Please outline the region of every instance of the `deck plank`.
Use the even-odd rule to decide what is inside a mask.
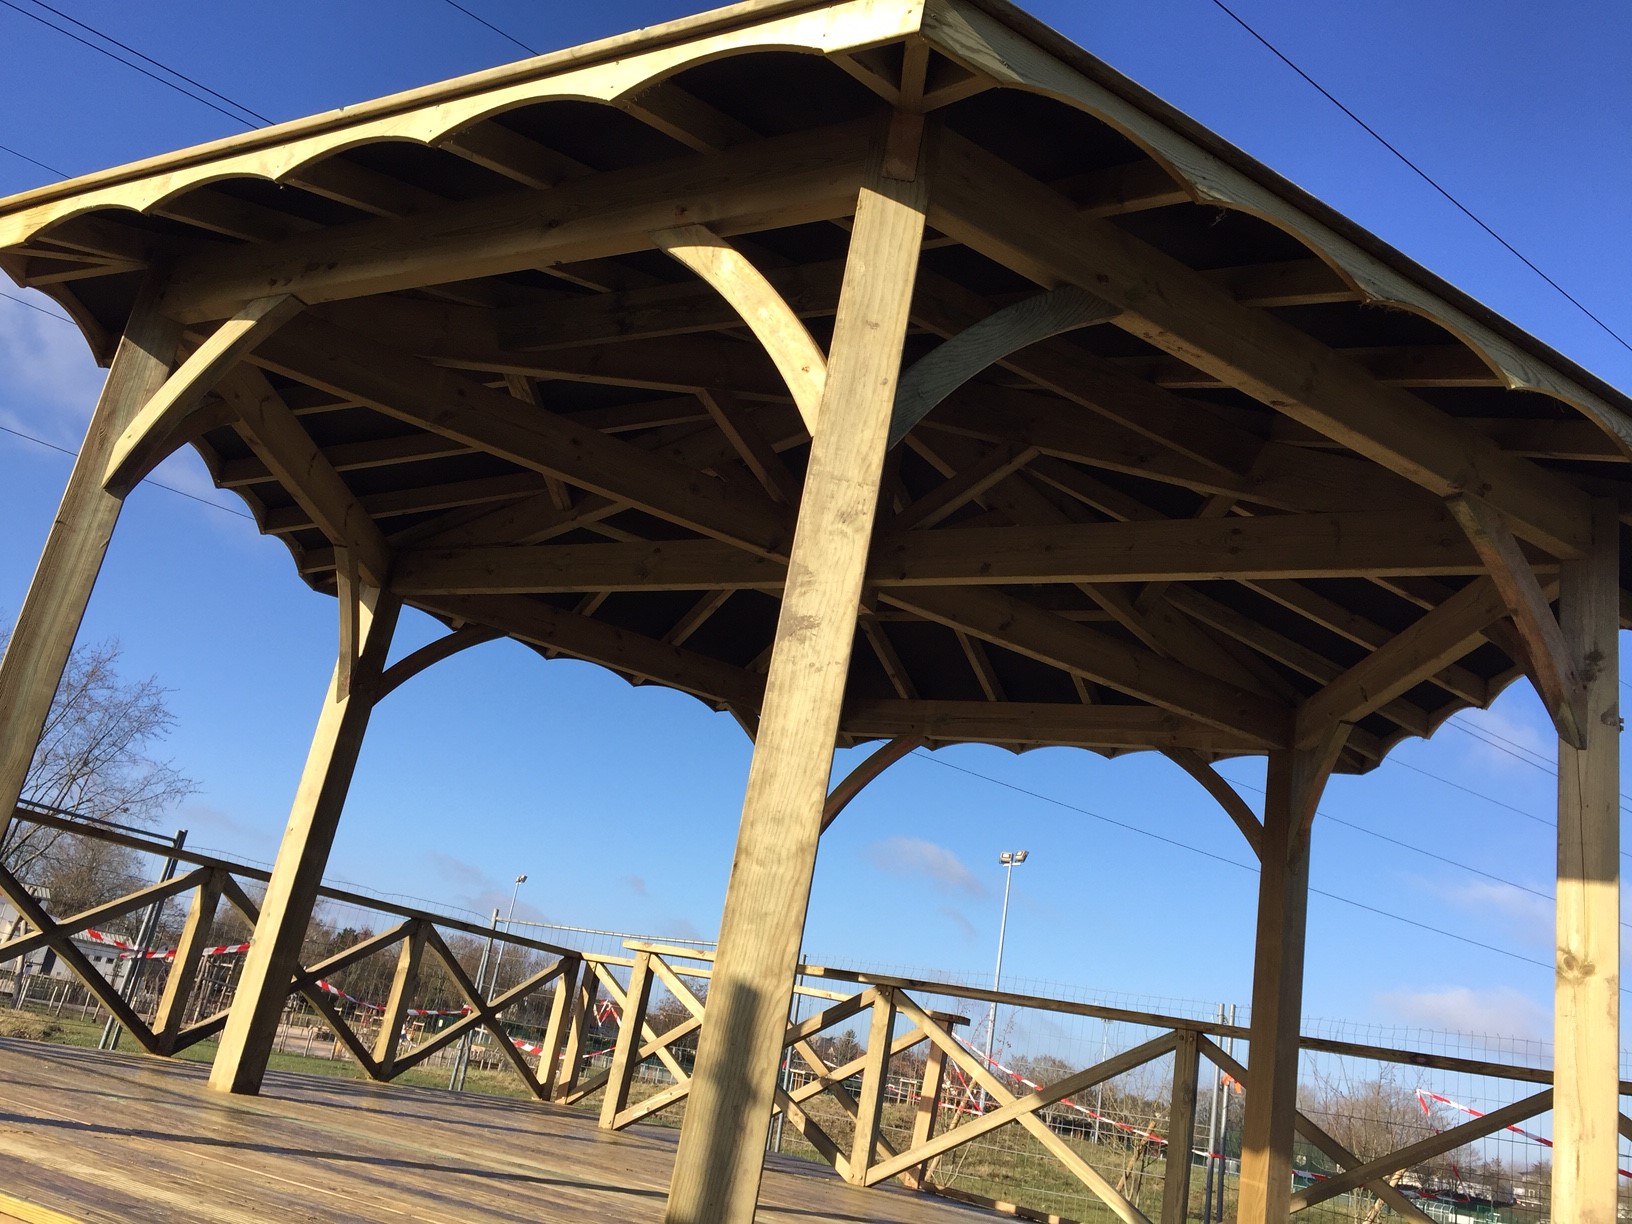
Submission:
[[[497,1223],[592,1219],[612,1224],[643,1224],[660,1220],[674,1156],[675,1131],[645,1126],[614,1134],[598,1130],[593,1113],[498,1098],[271,1072],[261,1097],[229,1097],[206,1090],[206,1066],[0,1038],[0,1159],[11,1201],[0,1200],[0,1224],[64,1216],[84,1224],[126,1224],[147,1220],[191,1224],[251,1224],[351,1220],[396,1224],[427,1219]],[[863,1190],[848,1185],[826,1168],[787,1158],[771,1158],[764,1181],[758,1220],[770,1224],[831,1220],[871,1224],[968,1224],[989,1214],[894,1188]]]

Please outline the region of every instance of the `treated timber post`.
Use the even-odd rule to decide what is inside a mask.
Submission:
[[[1584,691],[1584,747],[1576,749],[1560,738],[1558,750],[1558,846],[1556,920],[1554,1154],[1551,1218],[1576,1224],[1606,1224],[1617,1219],[1617,1125],[1618,1119],[1620,914],[1618,645],[1619,527],[1613,503],[1595,503],[1592,545],[1588,556],[1563,566],[1559,618],[1568,658]]]
[[[1310,852],[1310,826],[1318,800],[1344,738],[1345,728],[1332,728],[1315,747],[1280,750],[1269,753],[1256,939],[1250,1037],[1237,1220],[1242,1224],[1286,1224],[1290,1205]]]
[[[571,1019],[570,1012],[583,965],[578,957],[563,957],[556,981],[538,1065],[541,1099],[548,1100],[554,1095],[556,1082],[561,1073],[560,1065],[563,1047],[567,1038],[567,1029]]]
[[[220,1091],[253,1094],[260,1088],[279,1022],[299,960],[299,955],[361,746],[400,609],[398,599],[367,587],[360,597],[361,646],[351,670],[350,685],[342,692],[343,665],[337,661],[256,926],[234,1001],[209,1078],[209,1086]]]
[[[415,920],[402,942],[387,1003],[381,1017],[381,1026],[376,1038],[372,1056],[383,1078],[391,1078],[399,1049],[401,1032],[408,1003],[417,987],[421,961],[426,943],[425,923]]]
[[[600,984],[590,964],[581,962],[573,994],[570,1023],[562,1056],[562,1065],[555,1087],[555,1097],[559,1100],[576,1092],[588,1046],[591,1031],[595,1025],[595,1012],[599,994]]]
[[[103,471],[123,431],[162,386],[174,365],[182,328],[177,323],[158,314],[153,305],[158,287],[150,283],[140,294],[121,339],[0,666],[0,834],[4,830],[21,795],[33,756],[122,506],[122,498],[103,490]]]
[[[184,1024],[186,1011],[211,930],[223,889],[225,869],[214,869],[199,885],[195,893],[165,981],[152,1026],[161,1054],[174,1053],[176,1040]]]
[[[866,1056],[847,1177],[852,1184],[865,1185],[877,1144],[886,1092],[895,1014],[895,997],[893,989],[881,988],[872,1007]]]
[[[1199,1035],[1194,1029],[1181,1029],[1177,1034],[1174,1062],[1163,1191],[1162,1224],[1186,1224],[1189,1212],[1194,1137],[1196,1124],[1200,1052]]]
[[[651,952],[641,951],[635,956],[614,1052],[602,1101],[599,1125],[603,1129],[614,1129],[617,1118],[627,1104],[632,1078],[640,1062],[639,1051],[654,979],[651,967],[652,956]]]
[[[886,177],[885,166],[901,161],[899,146],[889,162],[880,148],[858,199],[817,428],[810,457],[725,907],[709,999],[709,1022],[703,1029],[670,1191],[667,1224],[745,1224],[752,1220],[831,766],[925,217],[926,176],[920,167],[909,181]],[[919,161],[913,140],[907,166]],[[910,120],[892,130],[912,131]]]

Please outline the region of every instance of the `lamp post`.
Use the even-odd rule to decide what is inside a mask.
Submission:
[[[500,941],[494,959],[491,979],[488,986],[487,998],[491,1001],[498,991],[499,971],[506,945]],[[520,887],[529,877],[525,874],[518,874],[505,921],[505,933],[509,933]]]
[[[1006,877],[994,978],[994,993],[1000,989],[1007,915],[1012,887],[1012,874],[1014,866],[1025,862],[1029,855],[1029,851],[1023,849],[1015,851],[1005,851],[1000,854],[999,863],[1006,868]],[[991,1065],[994,1052],[997,1004],[994,998],[989,1014],[985,1056],[987,1064]],[[987,1098],[983,1089],[982,1094],[982,1113],[985,1107]]]
[[[499,912],[495,907],[492,918],[492,931],[483,952],[477,971],[475,986],[478,996],[483,995],[483,984],[489,962],[494,966],[485,991],[485,997],[490,1003],[497,993],[498,972],[505,945],[498,941],[495,955],[495,946],[499,923]],[[449,1084],[450,1091],[463,1091],[474,1033],[467,1031],[461,1039],[455,1057]],[[516,878],[508,913],[505,919],[505,927],[507,934],[512,920],[520,887],[528,878],[526,874],[519,874]]]

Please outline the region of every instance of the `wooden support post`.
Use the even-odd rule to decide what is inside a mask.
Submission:
[[[588,1053],[589,1035],[595,1024],[595,1011],[598,1000],[600,984],[590,965],[583,964],[575,987],[571,1013],[571,1019],[562,1056],[562,1064],[556,1085],[555,1098],[560,1099],[569,1096],[577,1091],[585,1058]]]
[[[895,1017],[894,990],[887,988],[880,990],[872,1008],[865,1064],[849,1164],[846,1177],[853,1185],[865,1185],[877,1144],[886,1092],[892,1033]]]
[[[219,1091],[253,1094],[259,1090],[278,1025],[299,961],[300,951],[365,732],[400,608],[397,598],[371,589],[363,595],[362,646],[345,693],[340,690],[341,667],[335,669],[265,896],[235,998],[209,1078],[209,1086]]]
[[[1175,1049],[1161,1220],[1163,1224],[1186,1224],[1189,1215],[1193,1146],[1196,1120],[1199,1071],[1199,1035],[1195,1030],[1182,1029],[1177,1032],[1177,1044]]]
[[[153,1022],[153,1029],[160,1053],[168,1055],[175,1052],[177,1038],[184,1025],[186,1011],[222,893],[225,870],[216,869],[201,881],[195,893],[167,975]]]
[[[582,971],[582,961],[575,957],[568,957],[563,960],[556,982],[538,1065],[538,1077],[542,1091],[541,1098],[547,1100],[553,1096],[560,1069],[561,1054],[566,1040],[571,1008]]]
[[[102,473],[118,437],[161,386],[174,365],[181,334],[181,327],[155,310],[156,286],[150,285],[140,295],[122,337],[0,666],[0,815],[1,834],[24,788],[27,774],[122,505],[122,499],[103,490]]]
[[[927,1048],[912,1133],[908,1150],[917,1149],[933,1136],[938,1120],[942,1092],[945,1080],[946,1052],[932,1041]],[[932,1158],[917,1166],[908,1177],[920,1190],[930,1181],[936,1160]],[[939,1022],[946,1022],[950,1018],[938,1013],[930,1013],[930,1018]]]
[[[1564,566],[1559,612],[1567,657],[1581,684],[1585,747],[1575,748],[1561,737],[1558,750],[1557,962],[1555,983],[1554,1158],[1551,1218],[1576,1224],[1606,1224],[1617,1219],[1617,1126],[1618,1122],[1620,913],[1618,641],[1619,527],[1613,502],[1594,503],[1592,544],[1586,557]]]
[[[880,148],[859,195],[816,436],[813,442],[724,913],[709,999],[709,1022],[701,1035],[693,1084],[671,1184],[666,1224],[747,1224],[753,1218],[804,917],[806,912],[908,315],[923,236],[927,191],[922,170],[911,182],[884,177]]]
[[[388,1000],[381,1018],[381,1026],[374,1045],[373,1058],[384,1078],[391,1078],[399,1048],[405,1010],[417,986],[421,961],[426,942],[424,923],[415,921],[402,942]]]
[[[602,1102],[599,1126],[603,1129],[614,1129],[617,1116],[626,1106],[633,1075],[640,1061],[639,1050],[653,983],[652,954],[644,951],[636,954],[625,999],[621,1022]]]
[[[1332,728],[1315,748],[1280,750],[1269,754],[1252,999],[1252,1018],[1240,1178],[1238,1224],[1286,1224],[1290,1204],[1309,869],[1309,822],[1345,735]]]

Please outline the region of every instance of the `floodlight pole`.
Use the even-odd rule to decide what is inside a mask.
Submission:
[[[492,974],[486,997],[490,1003],[497,993],[499,970],[507,944],[502,941],[498,944],[493,963]],[[528,880],[527,874],[518,874],[504,925],[506,936],[510,932],[520,886]]]
[[[1000,854],[999,861],[1006,869],[1006,877],[994,978],[994,992],[1000,990],[1007,915],[1012,887],[1012,874],[1014,866],[1027,860],[1029,851],[1023,849],[1016,851],[1005,851]],[[997,1004],[994,998],[989,1013],[985,1057],[988,1068],[992,1065],[995,1042]],[[987,1095],[983,1088],[980,1109],[984,1112],[987,1102]]]

